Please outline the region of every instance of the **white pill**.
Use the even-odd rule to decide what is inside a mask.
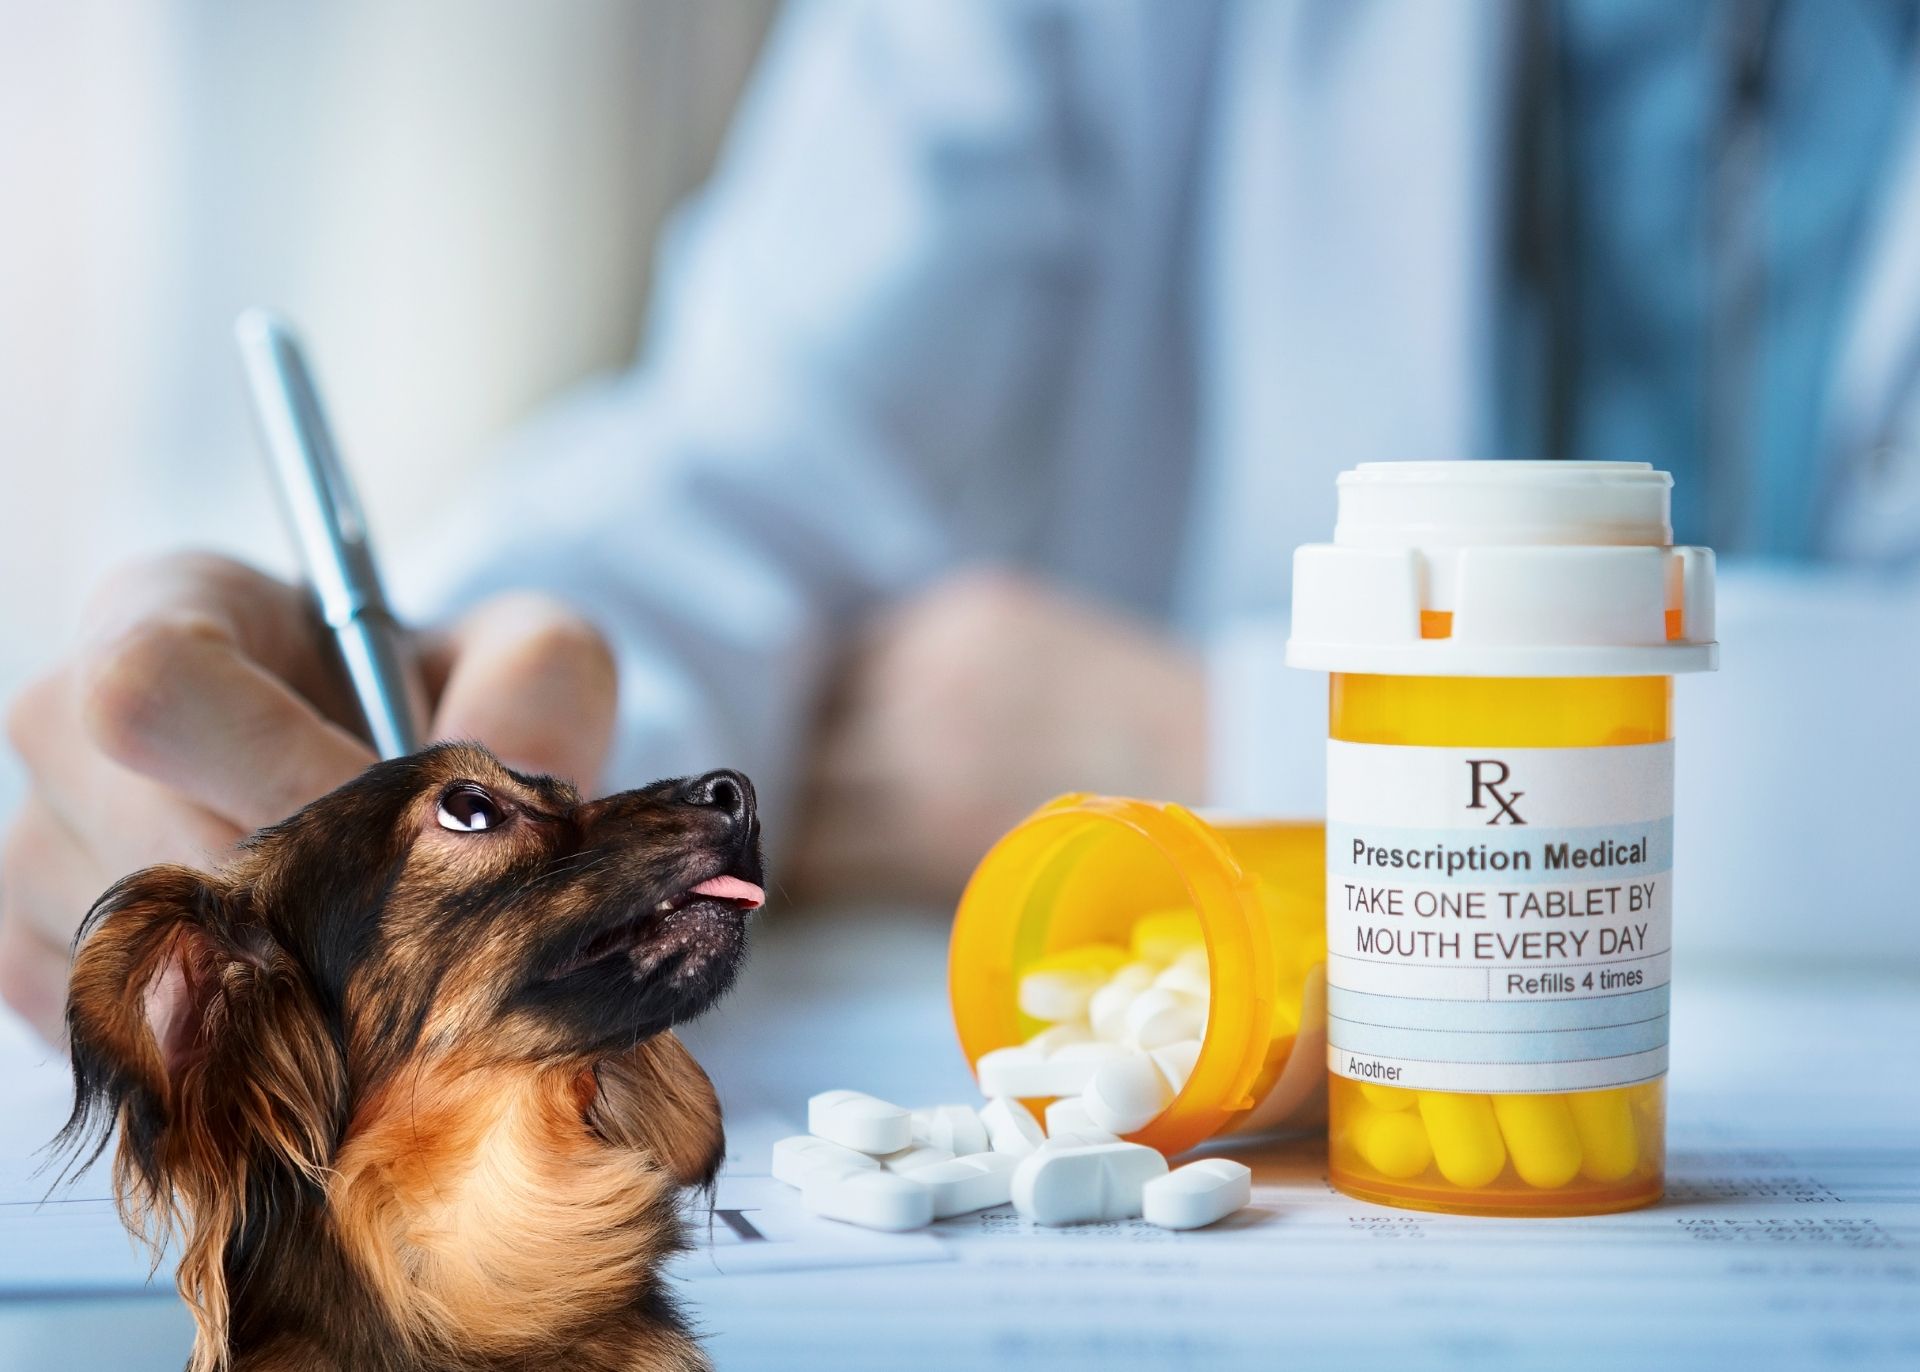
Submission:
[[[1064,1046],[1056,1051],[1048,1061],[1057,1065],[1074,1064],[1089,1064],[1093,1066],[1131,1056],[1134,1050],[1122,1044],[1102,1041],[1089,1041]]]
[[[1066,1045],[1047,1058],[1024,1045],[994,1050],[982,1055],[974,1065],[981,1092],[988,1097],[1034,1098],[1074,1094],[1080,1091],[1089,1079],[1096,1064],[1093,1060],[1061,1057],[1087,1045]]]
[[[897,1152],[911,1144],[911,1117],[908,1111],[860,1092],[849,1090],[833,1090],[814,1095],[808,1102],[808,1127],[810,1133],[846,1147],[877,1156]]]
[[[1183,1090],[1192,1073],[1202,1047],[1200,1039],[1185,1039],[1150,1050],[1149,1054],[1175,1094]]]
[[[1146,1183],[1143,1192],[1143,1219],[1162,1228],[1181,1230],[1198,1228],[1212,1223],[1247,1205],[1251,1198],[1251,1172],[1245,1165],[1227,1159],[1209,1158],[1189,1164]]]
[[[854,1171],[879,1169],[880,1164],[868,1155],[811,1135],[797,1135],[779,1140],[773,1147],[771,1168],[773,1177],[789,1186],[802,1187],[810,1175],[817,1172],[844,1173]]]
[[[911,1112],[913,1142],[944,1149],[956,1156],[964,1156],[986,1151],[989,1146],[985,1129],[974,1109],[966,1105],[941,1105]]]
[[[917,1171],[913,1179],[933,1192],[933,1212],[937,1220],[1009,1203],[1012,1177],[1020,1161],[1018,1157],[1005,1153],[984,1152],[936,1164]]]
[[[1045,1057],[1067,1045],[1089,1041],[1091,1034],[1087,1028],[1079,1024],[1054,1024],[1028,1039],[1023,1046]]]
[[[1185,1039],[1201,1037],[1205,1023],[1205,1002],[1191,995],[1161,987],[1154,987],[1140,994],[1128,1009],[1125,1026],[1127,1037],[1140,1048],[1149,1049]]]
[[[1085,1139],[1089,1142],[1107,1142],[1118,1141],[1117,1136],[1097,1126],[1088,1114],[1084,1102],[1078,1097],[1062,1097],[1049,1103],[1045,1112],[1046,1131],[1049,1142],[1066,1133]]]
[[[950,1161],[956,1156],[952,1150],[927,1144],[917,1143],[895,1153],[882,1156],[876,1160],[887,1170],[902,1174],[909,1174],[931,1165]]]
[[[808,1210],[825,1217],[877,1230],[900,1231],[923,1227],[933,1219],[933,1190],[908,1177],[880,1169],[835,1175],[815,1174],[802,1189],[802,1202]]]
[[[1044,1132],[1030,1111],[1016,1099],[1000,1097],[992,1100],[980,1111],[980,1118],[986,1129],[992,1151],[1022,1156],[1033,1151],[1044,1139]]]
[[[1210,997],[1211,986],[1210,977],[1203,958],[1198,966],[1183,958],[1167,968],[1156,977],[1152,985],[1157,988],[1173,990],[1202,999]]]
[[[1109,979],[1108,985],[1115,985],[1137,992],[1149,987],[1160,970],[1157,964],[1146,961],[1133,961],[1120,966]]]
[[[1124,1142],[1038,1152],[1022,1161],[1012,1177],[1011,1200],[1019,1214],[1035,1223],[1050,1225],[1131,1218],[1140,1215],[1143,1187],[1168,1170],[1164,1158],[1152,1149]]]
[[[1036,1152],[1059,1152],[1103,1145],[1122,1141],[1117,1136],[1091,1125],[1086,1131],[1066,1130],[1049,1134]]]
[[[1106,980],[1099,972],[1091,970],[1062,969],[1028,973],[1018,982],[1017,1003],[1023,1014],[1051,1022],[1076,1021],[1085,1016],[1089,998]]]
[[[1102,1064],[1081,1096],[1089,1118],[1099,1127],[1118,1135],[1134,1132],[1149,1123],[1166,1107],[1172,1096],[1170,1086],[1150,1057],[1142,1054]]]
[[[1123,984],[1116,979],[1097,990],[1089,1000],[1088,1015],[1093,1034],[1104,1040],[1117,1041],[1125,1036],[1127,1011],[1142,988]]]

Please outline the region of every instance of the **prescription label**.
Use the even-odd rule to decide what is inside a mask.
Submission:
[[[1328,744],[1328,1062],[1339,1076],[1401,1087],[1472,1092],[1555,1092],[1620,1086],[1655,1078],[1666,1071],[1671,930],[1673,743],[1587,748],[1435,748],[1337,742]]]

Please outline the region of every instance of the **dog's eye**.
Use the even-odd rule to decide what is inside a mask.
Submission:
[[[504,818],[500,806],[488,792],[474,783],[462,783],[448,789],[441,798],[437,818],[442,828],[458,832],[480,832],[498,827]]]

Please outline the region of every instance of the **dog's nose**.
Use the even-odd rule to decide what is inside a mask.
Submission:
[[[756,802],[753,786],[746,776],[736,770],[720,769],[690,780],[685,784],[681,799],[686,804],[715,808],[726,814],[737,831],[746,831],[754,823]]]

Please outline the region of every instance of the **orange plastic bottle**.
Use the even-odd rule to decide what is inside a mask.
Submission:
[[[1349,1195],[1402,1206],[1467,1214],[1573,1215],[1629,1209],[1657,1200],[1663,1188],[1673,825],[1671,674],[1714,666],[1711,553],[1670,546],[1667,476],[1639,463],[1373,463],[1342,476],[1336,541],[1297,552],[1291,663],[1331,672],[1327,847],[1329,1159],[1331,1181]]]

